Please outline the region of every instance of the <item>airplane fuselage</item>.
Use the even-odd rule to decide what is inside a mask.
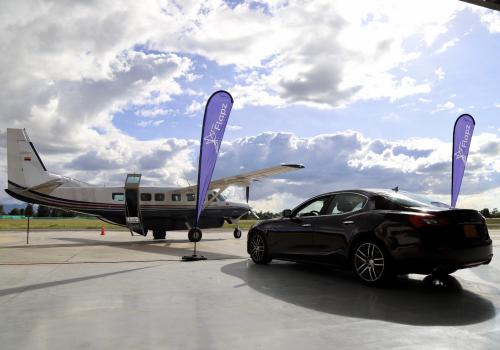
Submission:
[[[217,228],[222,226],[225,220],[237,224],[240,218],[252,210],[248,204],[229,202],[219,194],[230,186],[247,187],[247,203],[249,186],[251,182],[264,177],[304,168],[301,164],[285,164],[218,179],[209,183],[207,195],[200,218],[196,223],[196,186],[178,188],[164,187],[143,187],[140,183],[142,174],[128,174],[122,187],[110,187],[96,186],[74,179],[49,172],[24,129],[7,128],[7,141],[8,185],[6,192],[11,196],[25,202],[73,211],[96,216],[103,220],[127,227],[132,231],[145,235],[149,230],[153,230],[153,238],[160,239],[165,238],[166,231],[190,228],[188,238],[194,242],[202,238],[200,228]],[[238,226],[234,233],[235,239],[242,236]]]
[[[30,203],[43,205],[88,214],[119,225],[126,226],[125,192],[123,187],[58,187],[48,193],[26,188],[9,181],[9,188],[5,191],[14,198]],[[148,230],[167,230],[186,229],[186,224],[194,226],[195,206],[195,192],[178,191],[174,188],[158,187],[140,187],[139,205],[144,228]],[[216,198],[215,193],[210,192],[198,226],[202,228],[217,228],[222,226],[225,220],[235,220],[250,210],[248,204],[229,202],[220,196]]]

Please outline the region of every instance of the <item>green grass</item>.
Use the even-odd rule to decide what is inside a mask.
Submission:
[[[500,218],[490,218],[486,219],[489,230],[490,229],[500,230]]]
[[[96,218],[30,218],[30,229],[49,230],[79,230],[92,229],[99,230],[103,225],[108,230],[123,230],[123,227],[106,223]],[[26,230],[27,219],[0,219],[0,230]],[[500,230],[500,218],[496,218],[492,219],[487,219],[488,228],[491,229]],[[240,228],[245,230],[250,228],[257,220],[240,220]],[[237,226],[234,224],[229,224],[225,223],[223,228],[233,228]]]
[[[103,225],[108,230],[119,230],[124,228],[119,226],[106,223],[96,218],[30,218],[30,229],[49,230],[68,230],[91,229],[100,230]],[[0,219],[0,230],[25,230],[27,225],[27,219]]]
[[[113,225],[92,217],[90,218],[30,218],[30,229],[39,230],[80,230],[91,229],[100,230],[103,225],[108,230],[126,230],[126,228],[117,225]],[[0,230],[25,230],[27,225],[27,219],[0,219]],[[240,220],[240,228],[247,229],[257,221],[255,220]],[[233,228],[237,225],[225,223],[224,228]]]
[[[256,220],[240,220],[240,229],[248,229],[254,224],[258,221]],[[236,226],[235,224],[231,224],[225,223],[223,227],[226,228],[235,228]]]

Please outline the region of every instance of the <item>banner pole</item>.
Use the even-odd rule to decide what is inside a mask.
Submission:
[[[28,215],[27,228],[27,233],[26,240],[26,244],[29,245],[29,239],[30,223],[30,218]]]
[[[202,260],[207,259],[202,256],[196,256],[197,243],[202,237],[202,233],[199,227],[201,214],[204,208],[204,203],[211,180],[229,116],[231,111],[234,100],[228,91],[220,90],[213,93],[209,98],[206,104],[203,118],[200,142],[200,149],[198,163],[198,171],[196,201],[194,223],[194,227],[189,229],[188,237],[194,244],[193,256],[184,256],[182,260],[189,261]]]

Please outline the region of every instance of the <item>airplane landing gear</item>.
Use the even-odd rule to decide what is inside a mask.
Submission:
[[[242,234],[242,231],[238,228],[240,227],[236,227],[233,232],[234,239],[235,238],[237,239],[241,238]]]
[[[201,241],[202,237],[202,231],[198,228],[191,228],[188,233],[188,238],[190,242],[197,242]]]
[[[167,238],[166,237],[166,231],[164,230],[153,230],[153,237],[155,240],[159,240]]]
[[[204,260],[208,259],[203,256],[199,255],[196,254],[196,243],[200,241],[202,237],[202,231],[198,228],[190,228],[188,234],[188,239],[192,242],[194,242],[194,246],[193,255],[189,256],[183,256],[182,259],[184,261],[197,261]]]

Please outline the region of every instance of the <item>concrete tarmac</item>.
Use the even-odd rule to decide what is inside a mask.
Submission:
[[[275,261],[267,266],[257,266],[247,258],[245,233],[240,240],[234,239],[230,230],[204,230],[204,239],[198,246],[198,252],[210,260],[197,262],[181,262],[180,256],[191,254],[193,244],[186,241],[186,232],[169,232],[165,241],[155,241],[139,236],[131,237],[128,232],[108,232],[105,237],[94,231],[56,231],[32,232],[28,247],[23,232],[0,232],[0,349],[340,349],[499,349],[500,340],[500,232],[493,232],[495,257],[490,265],[459,271],[446,281],[435,281],[416,275],[398,279],[390,289],[369,288],[359,283],[350,273],[306,265]]]

